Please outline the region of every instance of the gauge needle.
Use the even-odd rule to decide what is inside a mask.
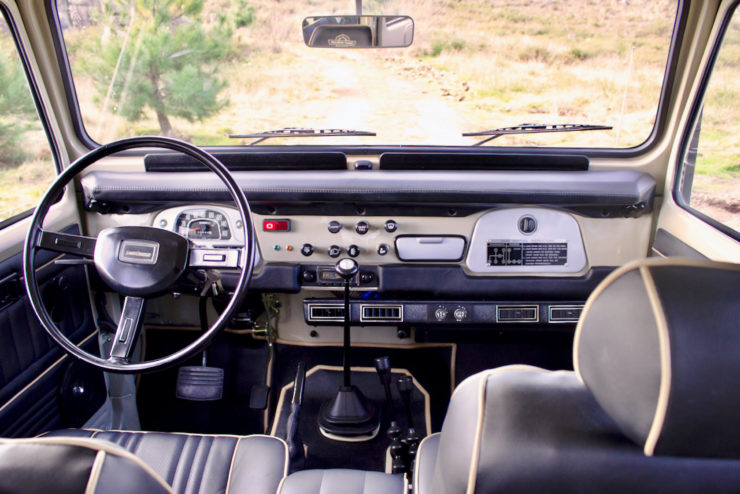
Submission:
[[[200,226],[198,227],[189,228],[189,231],[196,231],[200,230],[201,227]]]

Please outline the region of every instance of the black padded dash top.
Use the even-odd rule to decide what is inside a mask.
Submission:
[[[740,429],[737,425],[737,416],[740,409],[740,309],[740,265],[718,263],[709,261],[651,259],[629,265],[614,272],[595,290],[587,303],[577,329],[574,350],[574,360],[577,373],[601,406],[626,436],[643,448],[646,455],[659,455],[728,458],[740,458]]]

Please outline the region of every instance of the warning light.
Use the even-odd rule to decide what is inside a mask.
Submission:
[[[275,232],[280,231],[287,232],[285,231],[290,231],[290,220],[284,219],[279,220],[263,220],[263,231]]]

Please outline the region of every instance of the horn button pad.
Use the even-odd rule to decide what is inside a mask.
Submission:
[[[186,268],[189,250],[188,240],[176,233],[152,227],[140,226],[123,226],[105,229],[98,235],[94,255],[94,262],[99,274],[110,287],[122,295],[144,297],[161,293],[169,287],[182,275]]]

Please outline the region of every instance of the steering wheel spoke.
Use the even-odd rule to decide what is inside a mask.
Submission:
[[[146,299],[141,297],[126,296],[121,315],[111,347],[109,359],[115,361],[129,361],[134,348],[140,334],[142,323],[141,319],[145,305]]]
[[[83,257],[92,258],[94,254],[96,242],[96,238],[78,235],[54,232],[44,230],[40,230],[36,238],[35,246],[39,248],[61,253],[75,255]]]

